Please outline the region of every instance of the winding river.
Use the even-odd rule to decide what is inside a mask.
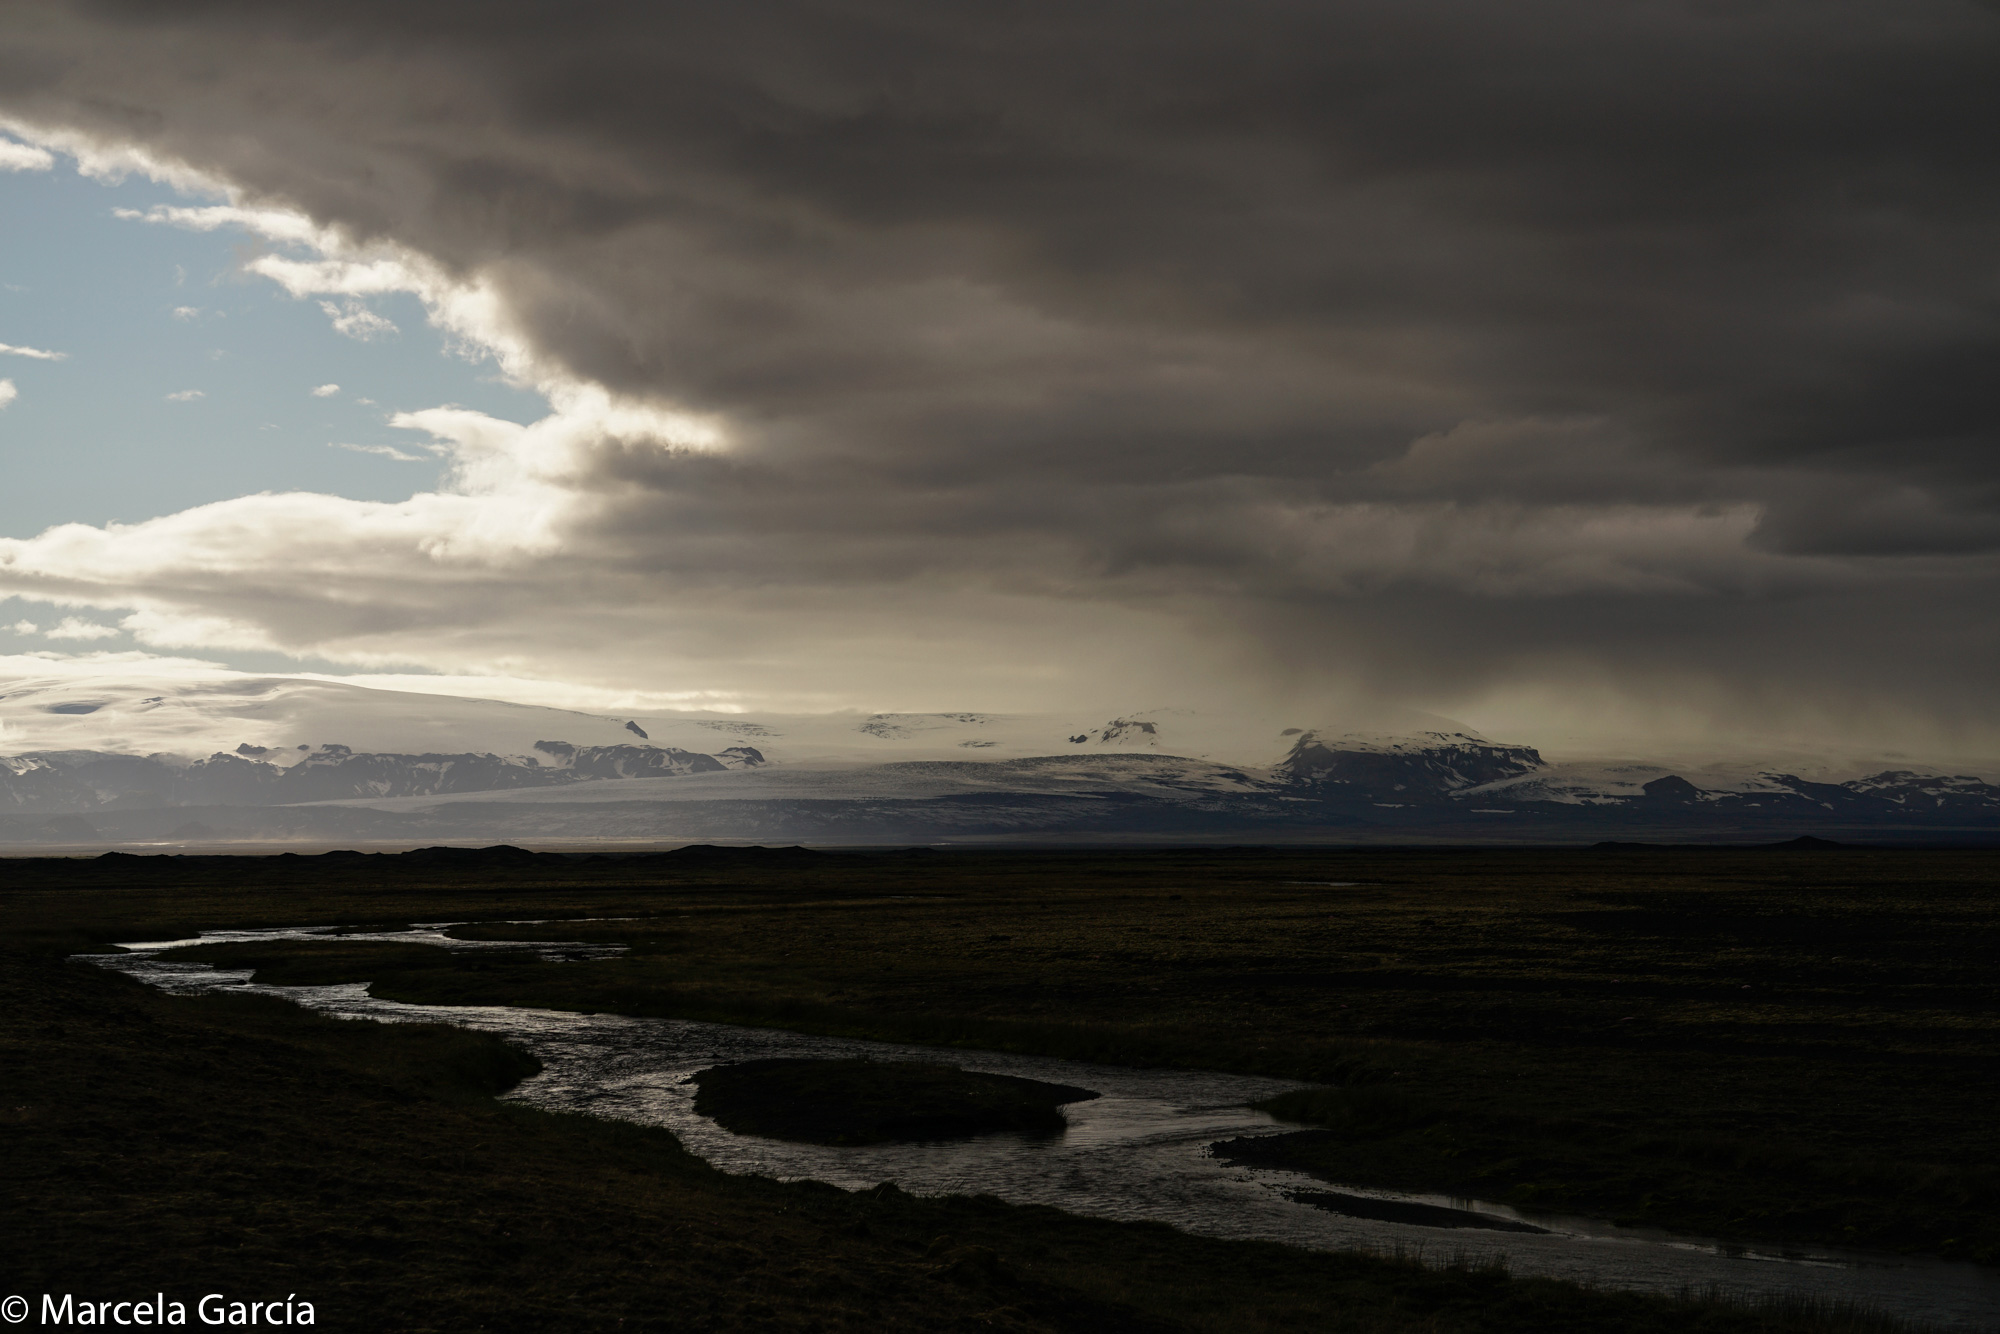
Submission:
[[[1791,1293],[1851,1302],[1951,1329],[2000,1330],[2000,1271],[1964,1263],[1826,1248],[1748,1246],[1620,1227],[1580,1217],[1522,1214],[1496,1203],[1328,1185],[1294,1173],[1226,1166],[1207,1152],[1214,1141],[1287,1129],[1249,1104],[1299,1085],[1284,1081],[1200,1072],[1141,1070],[989,1052],[927,1048],[706,1023],[496,1007],[421,1007],[373,998],[364,984],[288,988],[253,984],[249,974],[159,958],[166,948],[206,942],[329,938],[336,927],[207,932],[197,939],[129,943],[125,953],[81,956],[176,994],[232,989],[278,996],[329,1015],[392,1022],[447,1022],[502,1036],[533,1052],[545,1069],[506,1096],[548,1110],[581,1112],[669,1128],[693,1152],[725,1170],[863,1188],[888,1180],[915,1194],[979,1193],[1106,1218],[1163,1222],[1200,1235],[1277,1241],[1312,1249],[1359,1249],[1441,1262],[1501,1260],[1514,1274],[1551,1276],[1606,1287],[1658,1292],[1707,1291],[1749,1297]],[[1102,1096],[1064,1108],[1069,1129],[1053,1139],[997,1134],[960,1142],[839,1147],[796,1144],[731,1134],[693,1111],[692,1073],[720,1063],[779,1056],[947,1060],[963,1068],[1091,1088]],[[615,954],[623,947],[457,940],[445,922],[394,932],[339,931],[341,939],[434,944],[453,949],[534,949],[542,958],[581,960]],[[1331,1212],[1292,1198],[1311,1191],[1352,1212]]]

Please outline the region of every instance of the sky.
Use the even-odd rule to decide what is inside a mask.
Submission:
[[[397,500],[440,479],[441,461],[388,422],[395,412],[436,405],[440,398],[514,416],[546,410],[540,398],[504,384],[490,359],[453,356],[413,295],[389,294],[366,301],[360,321],[341,303],[333,313],[242,271],[244,259],[265,246],[238,226],[201,231],[144,220],[157,208],[200,207],[171,188],[131,175],[116,184],[79,175],[74,159],[51,156],[49,167],[0,173],[0,325],[8,332],[0,367],[17,389],[0,420],[7,486],[0,494],[0,532],[25,537],[58,523],[132,522],[253,491],[315,490],[371,500]]]
[[[437,675],[556,697],[783,710],[1258,708],[1323,721],[1385,703],[1457,717],[1492,735],[1588,752],[1833,743],[1942,758],[1998,755],[2000,219],[2000,10],[1966,0],[1262,1],[1225,5],[785,3],[243,5],[20,0],[0,78],[0,420],[0,652],[151,653],[256,669]]]

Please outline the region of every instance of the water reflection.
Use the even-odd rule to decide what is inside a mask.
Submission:
[[[1744,1247],[1563,1216],[1527,1215],[1487,1201],[1329,1185],[1295,1173],[1229,1166],[1207,1152],[1212,1142],[1285,1128],[1247,1105],[1299,1085],[1285,1081],[1201,1072],[1138,1070],[991,1052],[951,1051],[946,1058],[966,1069],[1086,1087],[1102,1096],[1064,1107],[1069,1129],[1057,1138],[997,1134],[956,1142],[854,1146],[802,1145],[735,1135],[693,1111],[693,1072],[719,1063],[764,1058],[939,1059],[938,1049],[713,1024],[497,1007],[423,1007],[372,998],[363,984],[288,988],[248,985],[249,974],[157,959],[156,951],[191,941],[132,944],[136,953],[86,957],[168,990],[182,993],[232,988],[274,995],[327,1014],[387,1021],[449,1022],[507,1037],[536,1054],[545,1070],[508,1095],[525,1103],[666,1127],[693,1152],[727,1171],[827,1182],[853,1190],[891,1180],[915,1194],[984,1194],[1106,1218],[1163,1222],[1203,1235],[1277,1241],[1314,1249],[1392,1250],[1436,1260],[1502,1260],[1514,1272],[1645,1291],[1710,1290],[1744,1296],[1796,1293],[1859,1303],[1952,1328],[2000,1329],[2000,1274],[1971,1265],[1823,1248]],[[524,948],[518,944],[456,940],[431,923],[408,931],[349,934],[344,939],[431,943],[454,949]],[[202,934],[205,941],[331,937],[335,927]],[[616,947],[537,944],[543,958],[601,957]]]

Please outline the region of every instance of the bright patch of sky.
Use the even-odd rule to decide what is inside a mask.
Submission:
[[[443,467],[418,433],[389,426],[392,414],[454,404],[512,421],[534,421],[548,412],[542,396],[504,383],[491,359],[469,360],[429,323],[417,297],[399,292],[333,301],[296,297],[243,267],[272,244],[238,229],[195,230],[143,220],[153,207],[210,203],[139,176],[112,185],[83,177],[60,155],[38,170],[35,149],[0,159],[0,536],[28,537],[60,523],[134,522],[254,492],[314,491],[362,500],[396,501],[437,485]],[[74,618],[47,606],[0,599],[0,652],[129,645],[110,612]]]

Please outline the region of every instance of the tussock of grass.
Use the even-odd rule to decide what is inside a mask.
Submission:
[[[1090,1090],[1018,1077],[964,1071],[941,1063],[776,1058],[742,1062],[697,1072],[695,1110],[736,1133],[807,1143],[845,1145],[954,1139],[1005,1131],[1034,1135],[1060,1134],[1067,1124],[1058,1107],[1098,1096]]]

